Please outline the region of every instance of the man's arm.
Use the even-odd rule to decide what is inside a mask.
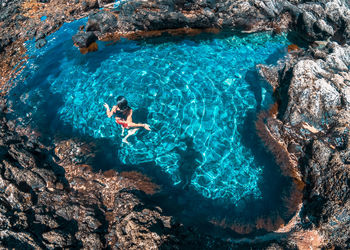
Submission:
[[[109,108],[108,104],[105,103],[104,106],[106,109],[106,113],[109,119],[111,117],[116,110],[117,106],[113,106],[111,110]]]

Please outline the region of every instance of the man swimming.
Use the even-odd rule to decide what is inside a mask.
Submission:
[[[148,124],[134,123],[132,120],[132,116],[133,110],[128,106],[128,102],[124,96],[118,96],[117,99],[117,105],[113,106],[111,110],[108,105],[105,102],[104,106],[106,109],[107,116],[110,118],[115,112],[115,120],[117,124],[121,125],[122,129],[122,136],[124,136],[124,133],[125,129],[128,129],[128,134],[123,138],[122,142],[126,143],[130,143],[126,140],[132,135],[135,134],[140,127],[142,127],[146,129],[147,130],[151,130]]]

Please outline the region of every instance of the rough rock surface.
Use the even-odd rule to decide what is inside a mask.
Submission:
[[[20,248],[26,249],[35,248],[85,248],[99,249],[109,247],[121,249],[133,249],[140,248],[154,249],[166,241],[169,236],[174,225],[170,217],[161,215],[161,209],[147,206],[139,199],[145,195],[135,189],[127,178],[115,175],[107,177],[103,175],[92,172],[88,166],[78,165],[73,165],[72,158],[59,160],[65,168],[55,163],[50,153],[34,137],[30,138],[19,135],[9,127],[5,120],[1,118],[0,125],[0,237],[1,246],[8,248]],[[64,155],[65,151],[74,152],[75,143],[63,143],[60,147],[60,156]]]
[[[303,39],[311,41],[331,39],[344,44],[350,37],[350,11],[345,1],[331,0],[333,1],[301,1],[263,0],[245,1],[241,0],[229,1],[196,0],[188,1],[162,0],[150,1],[135,0],[123,2],[118,9],[111,11],[102,11],[96,14],[90,15],[86,30],[89,31],[97,31],[96,35],[102,38],[109,33],[115,33],[123,36],[132,32],[145,32],[158,30],[179,29],[185,28],[204,29],[210,28],[223,29],[231,29],[240,30],[244,32],[253,32],[267,30],[273,30],[277,32],[292,30],[300,34]],[[114,13],[117,17],[113,18]]]
[[[90,46],[90,44],[91,44],[97,40],[97,39],[96,35],[92,32],[80,32],[82,33],[78,33],[72,37],[74,44],[75,44],[81,48],[86,48]]]
[[[291,80],[288,94],[290,100],[283,118],[284,122],[294,127],[296,123],[307,122],[317,130],[311,131],[310,139],[304,141],[304,155],[300,165],[304,180],[307,184],[304,197],[303,219],[306,226],[320,228],[328,237],[332,246],[336,245],[343,248],[350,248],[350,233],[348,229],[350,224],[350,219],[349,215],[350,203],[349,197],[350,191],[349,179],[350,173],[349,162],[346,158],[350,152],[349,136],[350,132],[350,107],[349,103],[350,93],[350,77],[349,73],[350,61],[350,46],[341,47],[335,43],[330,43],[320,51],[312,50],[314,56],[324,51],[327,56],[321,59],[305,60],[299,60],[293,68],[293,76]]]
[[[103,34],[114,31],[117,27],[117,21],[118,21],[115,15],[110,12],[104,11],[102,11],[97,13],[90,16],[86,25],[86,30],[87,32],[91,31],[95,31],[98,35]]]
[[[32,134],[28,136],[18,134],[13,123],[5,120],[3,110],[5,106],[2,101],[0,117],[0,246],[6,248],[39,249],[70,248],[99,249],[111,247],[119,249],[154,248],[168,241],[174,226],[177,230],[182,227],[174,223],[169,216],[161,216],[161,209],[144,204],[141,198],[146,196],[135,183],[126,176],[118,176],[114,171],[111,175],[105,174],[93,173],[90,167],[85,165],[79,165],[79,161],[86,161],[81,156],[89,157],[88,150],[88,145],[71,141],[63,141],[57,146],[55,151],[57,156],[53,157],[46,147],[39,143],[36,136]],[[158,187],[144,177],[142,185],[145,192],[152,193]]]
[[[1,149],[0,203],[1,229],[0,237],[2,246],[9,248],[15,247],[32,248],[50,248],[80,246],[90,246],[96,248],[102,248],[105,241],[103,235],[106,230],[106,223],[99,215],[102,211],[94,197],[85,197],[71,190],[63,168],[54,163],[47,151],[34,141],[18,135],[13,131],[2,121],[1,128],[1,137],[0,141]]]
[[[22,62],[25,49],[23,42],[29,39],[35,39],[37,49],[45,46],[46,42],[45,37],[55,31],[65,22],[69,22],[79,18],[84,17],[95,11],[100,7],[97,0],[78,0],[74,1],[64,0],[45,1],[27,0],[1,0],[0,5],[0,89],[12,78],[17,74],[21,65],[17,63]],[[103,7],[103,2],[100,6]]]
[[[289,159],[296,161],[295,166],[301,174],[302,181],[306,184],[303,199],[303,207],[301,213],[303,228],[312,229],[316,228],[326,236],[326,244],[343,248],[350,248],[350,233],[348,229],[350,222],[349,212],[350,206],[349,196],[350,190],[349,180],[350,172],[349,163],[350,147],[349,143],[350,127],[350,109],[349,100],[350,76],[349,72],[350,62],[350,49],[349,45],[341,46],[334,41],[327,44],[311,47],[306,51],[300,51],[293,55],[286,61],[276,67],[269,70],[262,68],[261,73],[268,78],[273,86],[277,86],[276,93],[280,104],[277,117],[270,117],[265,120],[266,129],[288,154]]]

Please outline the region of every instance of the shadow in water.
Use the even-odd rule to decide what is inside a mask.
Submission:
[[[202,155],[194,149],[193,139],[186,136],[183,140],[187,146],[186,150],[174,149],[180,155],[179,166],[179,170],[181,183],[176,186],[172,185],[172,181],[169,175],[153,162],[135,165],[119,165],[116,170],[119,171],[136,171],[141,172],[149,177],[161,186],[161,191],[151,196],[147,196],[147,203],[152,205],[161,207],[163,211],[166,215],[174,216],[177,220],[187,226],[196,226],[199,231],[220,237],[241,237],[241,235],[227,228],[215,225],[212,221],[224,221],[229,224],[237,221],[255,226],[256,219],[284,213],[284,207],[281,206],[282,200],[283,186],[287,186],[288,180],[285,178],[281,178],[279,168],[276,164],[268,165],[271,161],[272,155],[266,152],[257,135],[250,130],[254,127],[255,113],[251,112],[244,125],[244,144],[254,152],[257,151],[254,155],[259,164],[265,166],[262,178],[267,178],[258,185],[263,195],[262,201],[247,197],[243,199],[236,206],[227,200],[215,200],[203,197],[189,184],[196,169],[199,165]],[[250,235],[258,235],[267,232],[263,229],[257,230],[254,229]],[[272,210],[275,214],[270,214]]]
[[[247,34],[245,33],[240,32],[236,30],[226,29],[222,30],[221,29],[219,33],[214,33],[206,32],[196,33],[192,35],[185,34],[181,34],[173,35],[166,32],[162,33],[162,35],[157,37],[146,37],[135,40],[132,40],[137,44],[145,42],[145,43],[150,44],[162,44],[165,42],[170,42],[174,43],[185,42],[192,43],[190,44],[195,45],[195,42],[209,41],[213,41],[215,39],[225,39],[234,36],[241,38],[247,37]]]
[[[282,48],[284,49],[276,49],[273,53],[272,52],[269,56],[265,61],[264,64],[267,65],[276,65],[278,60],[282,58],[285,54],[287,52],[287,48]]]
[[[133,110],[133,116],[132,114],[133,120],[136,123],[147,123],[147,121],[148,113],[149,113],[147,108],[144,107],[147,105],[141,105],[142,107],[135,110]]]
[[[304,38],[306,37],[300,36],[301,33],[294,31],[289,31],[287,35],[288,40],[293,44],[295,44],[299,47],[303,48],[307,48],[310,44],[311,43]]]
[[[74,57],[70,57],[70,60],[76,64],[81,65],[85,65],[89,72],[93,73],[100,68],[102,63],[105,61],[113,54],[122,52],[131,53],[139,49],[139,44],[135,41],[130,41],[125,39],[121,39],[118,43],[113,43],[110,45],[106,42],[97,42],[99,49],[95,52],[84,54],[86,55],[77,54],[77,50],[73,52]]]
[[[284,214],[285,210],[283,206],[281,207],[282,202],[282,198],[287,187],[291,186],[291,179],[287,177],[282,176],[280,168],[275,162],[271,160],[275,157],[265,148],[261,140],[257,134],[255,127],[255,123],[257,115],[256,111],[248,111],[244,124],[239,131],[242,135],[242,142],[244,146],[250,149],[254,156],[254,160],[256,161],[258,166],[264,166],[260,182],[259,183],[259,188],[262,194],[263,198],[266,202],[263,202],[255,204],[254,209],[257,213],[259,210],[261,214],[267,216],[270,212],[275,210],[279,211],[280,216]]]
[[[256,109],[258,113],[261,109],[262,101],[262,88],[260,84],[260,82],[261,82],[258,74],[256,70],[255,69],[253,70],[248,70],[244,79],[245,79],[246,82],[248,82],[251,90],[254,94],[255,99],[257,103],[257,106]]]
[[[194,147],[193,138],[187,136],[182,140],[185,144],[187,149],[183,150],[178,147],[173,150],[180,156],[180,159],[178,163],[179,165],[179,170],[181,181],[180,185],[182,189],[188,190],[191,183],[192,177],[202,159],[202,154],[201,154],[194,149]]]
[[[47,144],[51,143],[56,131],[64,131],[70,135],[73,127],[63,124],[59,116],[59,109],[63,104],[63,100],[60,94],[52,94],[47,87],[43,87],[38,91],[34,93],[29,89],[27,90],[22,87],[17,87],[12,91],[14,98],[9,96],[9,102],[14,112],[8,114],[8,119],[14,119],[18,117],[22,117],[22,125],[29,126],[41,134],[40,138],[43,143]],[[21,91],[23,93],[27,93],[29,92],[31,96],[30,101],[26,100],[22,102],[18,100],[16,100],[18,95],[20,100],[21,99],[26,97],[24,95],[20,96]]]
[[[263,199],[269,202],[255,204],[255,209],[260,210],[263,214],[267,215],[269,212],[277,209],[281,216],[285,213],[285,208],[281,206],[283,197],[287,191],[292,182],[290,178],[282,176],[280,168],[272,159],[274,159],[273,155],[264,145],[257,133],[255,125],[260,110],[270,108],[262,103],[262,88],[265,88],[272,93],[272,87],[263,79],[259,75],[255,68],[247,71],[245,78],[246,82],[248,82],[257,102],[257,108],[254,110],[249,110],[244,121],[244,125],[239,129],[242,136],[242,142],[244,146],[250,149],[254,156],[257,165],[264,166],[264,168],[259,188],[263,195]],[[276,64],[283,54],[278,49],[264,62],[267,64]],[[271,101],[266,103],[271,103]]]

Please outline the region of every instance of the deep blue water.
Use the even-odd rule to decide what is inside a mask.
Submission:
[[[106,169],[106,158],[110,158],[108,164],[119,170],[126,170],[136,168],[154,177],[155,181],[185,190],[206,200],[234,205],[242,210],[250,202],[263,202],[255,208],[263,209],[280,200],[281,192],[284,179],[280,176],[273,157],[265,150],[255,132],[254,122],[259,111],[268,108],[272,103],[272,89],[258,77],[255,66],[260,63],[269,64],[275,63],[286,54],[287,38],[283,35],[273,37],[267,33],[262,33],[240,36],[234,34],[212,35],[201,35],[196,37],[162,38],[134,41],[122,40],[114,45],[99,43],[99,51],[83,55],[72,44],[71,37],[87,19],[83,19],[63,26],[60,30],[48,37],[48,43],[42,50],[36,50],[33,43],[28,43],[29,62],[10,94],[9,99],[18,120],[42,131],[49,131],[54,135],[67,132],[101,140],[106,147],[105,155],[100,153],[100,169]],[[125,95],[134,111],[134,119],[138,122],[147,122],[153,131],[140,130],[134,137],[129,138],[130,146],[121,142],[121,128],[111,119],[107,118],[103,105],[105,101],[112,107],[115,103],[118,95]]]

